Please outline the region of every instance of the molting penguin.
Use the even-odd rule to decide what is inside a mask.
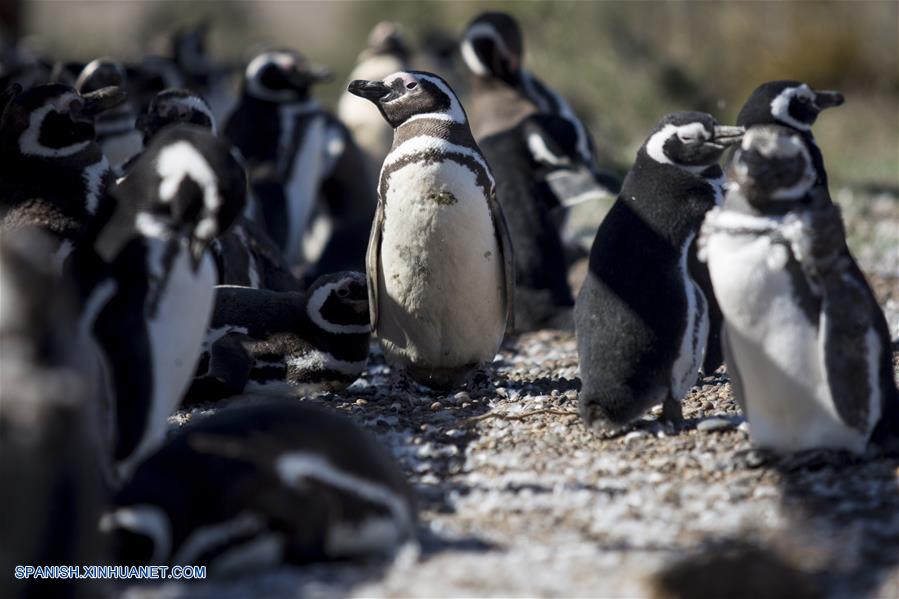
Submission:
[[[114,169],[142,150],[141,134],[135,129],[136,109],[132,102],[128,99],[115,108],[99,115],[95,120],[96,140],[110,164]],[[87,64],[78,75],[74,86],[82,95],[107,87],[113,86],[124,90],[127,86],[127,79],[124,66],[108,58],[99,58]]]
[[[753,126],[747,131],[729,172],[731,183],[724,206],[708,213],[701,236],[714,288],[724,316],[723,339],[728,370],[736,397],[749,422],[751,436],[756,444],[782,453],[814,449],[840,449],[862,453],[873,435],[878,442],[899,439],[899,393],[894,382],[888,329],[882,311],[846,245],[840,210],[823,194],[812,150],[803,133],[777,126]]]
[[[391,456],[371,437],[342,415],[294,403],[271,401],[230,408],[190,423],[138,468],[131,482],[118,494],[118,507],[104,516],[100,526],[115,538],[121,563],[160,564],[206,564],[212,574],[259,568],[283,562],[299,564],[330,559],[346,559],[389,554],[415,535],[416,514],[412,493]]]
[[[302,394],[343,389],[361,375],[367,362],[370,336],[367,291],[364,274],[351,272],[323,276],[305,293],[284,293],[240,287],[225,286],[216,288],[215,305],[196,378],[185,400],[191,403],[207,402],[249,391]]]
[[[393,129],[384,120],[377,109],[371,105],[360,102],[349,92],[343,92],[337,107],[337,116],[347,126],[356,142],[367,157],[369,174],[372,178],[372,186],[376,185],[379,172],[385,158],[390,150],[393,138]],[[350,74],[349,80],[379,80],[393,73],[409,69],[409,49],[402,33],[396,24],[388,22],[379,22],[369,34],[367,48],[359,55],[357,64]]]
[[[245,156],[266,229],[291,266],[320,259],[331,270],[361,269],[364,255],[364,234],[374,210],[375,198],[366,176],[359,176],[365,167],[365,159],[344,126],[322,108],[310,95],[312,85],[330,78],[330,70],[309,65],[301,55],[289,50],[263,52],[247,65],[241,100],[225,126],[225,134]],[[350,230],[352,234],[344,235],[341,244],[304,244],[315,236],[306,235],[318,208],[327,213],[331,221],[326,227],[335,235]]]
[[[256,212],[256,198],[249,194],[247,198],[247,208],[228,231],[215,238],[210,247],[219,273],[218,285],[236,285],[280,291],[299,290],[302,284],[292,275],[279,249],[263,229],[252,220]],[[217,132],[216,120],[205,100],[193,92],[183,89],[168,89],[157,94],[150,103],[148,110],[137,119],[137,126],[143,135],[144,145],[149,145],[153,138],[164,128],[178,123],[191,124],[209,130],[212,134]],[[232,148],[234,158],[244,169],[244,160],[237,148]],[[124,169],[130,170],[129,163]]]
[[[705,349],[708,324],[706,299],[689,272],[688,259],[691,245],[706,212],[715,205],[716,187],[704,175],[710,170],[720,170],[717,163],[726,146],[739,140],[742,128],[719,126],[709,114],[679,111],[664,118],[639,150],[635,163],[624,182],[621,193],[599,228],[591,250],[589,272],[576,301],[575,319],[582,385],[579,398],[581,413],[587,425],[605,431],[623,427],[656,404],[663,403],[663,418],[675,423],[681,420],[680,402],[696,381]]]
[[[73,254],[71,266],[81,287],[86,323],[102,349],[115,400],[116,444],[114,456],[120,476],[126,477],[135,464],[163,439],[168,417],[176,408],[193,375],[211,314],[216,276],[213,260],[206,251],[213,238],[227,230],[242,209],[247,187],[244,172],[232,157],[230,145],[200,128],[182,125],[162,131],[134,165],[129,175],[112,190],[118,202],[116,212],[109,224],[97,233],[95,242]]]
[[[498,12],[485,12],[474,19],[466,29],[461,44],[462,57],[474,76],[472,88],[472,112],[473,132],[479,141],[492,134],[507,130],[515,125],[524,117],[535,112],[559,116],[569,122],[576,135],[575,150],[581,162],[589,167],[598,178],[594,181],[581,179],[582,192],[598,185],[607,193],[617,193],[620,184],[615,177],[597,170],[594,143],[585,126],[562,96],[548,87],[523,67],[523,37],[517,21],[509,14]]]
[[[502,211],[495,199],[495,185],[492,174],[470,132],[467,117],[456,95],[442,79],[432,74],[416,71],[395,73],[380,81],[353,81],[348,91],[375,103],[394,130],[394,145],[381,170],[378,207],[370,237],[367,262],[371,322],[389,364],[404,368],[417,382],[444,389],[460,384],[479,365],[494,359],[513,314],[514,272],[511,247]]]
[[[88,581],[27,579],[17,580],[12,574],[16,565],[103,563],[106,558],[96,524],[107,499],[101,473],[101,443],[96,426],[97,370],[79,336],[73,290],[48,265],[53,248],[52,240],[37,229],[23,229],[0,236],[0,407],[0,477],[6,490],[0,498],[0,524],[4,541],[0,550],[0,567],[9,574],[0,579],[0,593],[5,597],[95,597],[102,591]]]
[[[125,96],[116,88],[106,88],[82,95],[69,86],[61,84],[46,84],[24,91],[17,84],[6,90],[0,98],[0,109],[5,105],[0,122],[0,162],[5,166],[0,184],[0,229],[8,230],[31,226],[37,226],[51,233],[57,239],[58,249],[52,260],[61,265],[83,233],[89,220],[106,218],[111,204],[106,195],[109,173],[108,163],[94,137],[93,117],[121,102]]]

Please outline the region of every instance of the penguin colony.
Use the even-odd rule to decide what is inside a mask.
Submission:
[[[239,95],[223,93],[226,74],[205,53],[204,26],[175,35],[170,57],[150,56],[128,65],[109,58],[48,68],[10,53],[0,77],[0,343],[3,355],[0,472],[22,492],[4,497],[4,514],[16,513],[5,542],[21,551],[2,563],[206,564],[219,573],[268,564],[388,554],[416,535],[415,498],[391,455],[352,421],[296,400],[316,392],[344,389],[365,372],[373,334],[395,375],[435,389],[457,389],[485,375],[506,334],[544,328],[575,329],[581,369],[580,411],[585,425],[602,435],[618,434],[656,405],[674,432],[681,426],[681,401],[703,373],[717,367],[718,332],[729,376],[758,446],[780,452],[822,449],[896,451],[899,406],[886,321],[846,244],[839,207],[830,200],[823,155],[810,131],[819,113],[844,99],[795,80],[764,83],[749,98],[732,127],[706,113],[676,112],[663,117],[647,137],[621,184],[599,168],[591,135],[564,99],[524,68],[522,30],[506,13],[485,13],[472,21],[458,44],[471,75],[470,116],[451,84],[437,74],[409,69],[409,48],[394,24],[378,24],[340,106],[341,123],[313,98],[314,86],[332,75],[289,48],[262,51],[244,67]],[[560,214],[570,204],[611,191],[618,197],[595,235],[587,277],[575,301],[568,286]],[[223,408],[167,436],[169,418],[182,404]]]

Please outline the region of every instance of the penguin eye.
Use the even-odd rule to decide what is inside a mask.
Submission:
[[[341,288],[337,290],[337,293],[338,297],[342,298],[346,298],[349,294],[349,290],[345,288]]]
[[[77,113],[81,111],[83,107],[83,101],[76,99],[70,102],[68,108],[69,108],[69,112],[73,113]]]
[[[797,99],[800,103],[806,103],[810,100],[809,99],[808,97],[803,95],[804,96],[798,96]]]
[[[414,89],[417,87],[418,83],[414,81],[413,81],[406,84],[406,88],[410,90]]]

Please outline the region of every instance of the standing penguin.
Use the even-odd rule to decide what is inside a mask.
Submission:
[[[253,570],[285,562],[299,564],[332,559],[347,559],[389,555],[415,534],[416,514],[412,492],[391,455],[364,431],[340,414],[286,401],[267,401],[226,409],[188,424],[139,467],[130,483],[118,494],[116,507],[103,517],[100,527],[114,538],[120,564],[204,564],[214,574]]]
[[[783,80],[765,83],[754,90],[738,114],[737,125],[746,128],[756,125],[781,125],[792,129],[802,135],[810,152],[817,175],[817,184],[828,199],[827,178],[822,155],[811,133],[811,128],[821,110],[843,104],[843,95],[833,91],[816,92],[803,82]],[[706,265],[695,259],[692,266],[699,282],[709,301],[710,330],[703,370],[708,374],[716,370],[724,362],[720,335],[722,320],[722,314],[714,294]]]
[[[477,365],[493,360],[513,313],[514,273],[511,247],[501,209],[496,201],[493,176],[471,134],[464,108],[447,84],[436,75],[414,71],[394,73],[381,81],[353,81],[348,91],[374,102],[394,131],[394,145],[381,170],[378,208],[371,232],[367,260],[367,270],[372,327],[390,364],[404,368],[414,380],[432,387],[447,388],[461,384]]]
[[[96,365],[78,332],[73,288],[50,268],[49,258],[55,247],[47,234],[35,229],[24,229],[0,235],[0,407],[0,475],[5,491],[0,498],[0,529],[4,538],[0,550],[0,568],[9,574],[0,577],[0,595],[7,597],[96,597],[103,591],[85,580],[19,578],[12,576],[16,565],[103,563],[105,556],[97,528],[100,511],[108,499],[101,474],[103,444],[97,426],[99,390]]]
[[[591,250],[588,275],[576,301],[575,319],[582,386],[579,397],[581,414],[587,425],[604,432],[624,427],[654,405],[663,404],[663,418],[675,424],[681,420],[681,400],[696,381],[704,353],[708,328],[707,304],[688,267],[689,250],[706,212],[716,204],[716,187],[705,175],[720,170],[717,163],[726,147],[740,139],[742,128],[719,126],[709,114],[693,112],[677,112],[664,117],[640,149],[617,200],[599,228]]]
[[[374,186],[377,182],[378,174],[385,158],[390,150],[393,138],[393,129],[384,120],[375,107],[358,101],[351,93],[343,92],[337,107],[337,116],[350,130],[355,141],[367,156],[369,172]],[[367,47],[359,56],[356,67],[350,73],[349,80],[379,80],[393,73],[408,69],[409,49],[402,33],[396,24],[389,22],[379,22],[369,34]]]
[[[106,111],[95,119],[96,140],[112,168],[117,168],[142,149],[141,135],[135,127],[136,109],[130,97],[112,110]],[[75,86],[79,93],[84,94],[112,86],[125,90],[127,86],[127,79],[124,66],[108,58],[99,58],[87,64],[78,75]]]
[[[819,187],[820,175],[811,146],[803,134],[781,126],[755,126],[748,129],[730,170],[731,183],[724,206],[707,214],[702,237],[714,289],[724,315],[723,340],[728,370],[736,397],[749,422],[751,436],[757,445],[782,452],[838,448],[862,454],[872,437],[878,443],[899,440],[899,395],[894,381],[888,329],[881,308],[848,249],[840,211]]]
[[[364,229],[370,221],[374,208],[374,195],[364,174],[365,159],[343,125],[323,109],[311,95],[312,85],[330,78],[330,70],[310,65],[299,53],[287,50],[276,50],[259,54],[247,66],[242,96],[225,127],[225,134],[244,155],[255,193],[258,198],[266,230],[282,250],[287,261],[292,266],[314,260],[319,252],[328,257],[329,268],[336,270],[361,269],[364,253]],[[318,247],[303,248],[307,233],[318,208],[332,216],[331,236],[350,230],[353,234],[345,236],[342,244],[332,246],[329,252]]]
[[[89,220],[106,217],[111,204],[106,195],[106,188],[109,181],[109,165],[94,137],[93,117],[123,101],[124,95],[116,88],[106,88],[82,95],[69,86],[61,84],[41,85],[25,91],[15,83],[0,98],[0,110],[5,105],[0,122],[0,161],[3,165],[3,175],[0,181],[0,229],[8,230],[37,225],[56,237],[58,250],[51,259],[60,266],[80,238]]]
[[[193,376],[212,309],[216,274],[212,259],[206,250],[215,237],[228,229],[242,209],[247,185],[244,172],[232,157],[229,144],[196,127],[183,125],[162,131],[134,165],[129,175],[112,190],[118,204],[112,220],[96,234],[96,241],[73,254],[71,266],[81,288],[86,323],[102,349],[115,401],[116,440],[114,454],[119,476],[125,479],[138,461],[163,439],[168,416],[174,411]]]

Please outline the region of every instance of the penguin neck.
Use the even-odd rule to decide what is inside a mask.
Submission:
[[[279,112],[283,110],[288,110],[297,114],[320,110],[320,105],[316,99],[309,97],[303,99],[285,100],[278,100],[262,98],[249,93],[245,91],[243,101],[246,106],[254,111],[265,112]]]
[[[474,145],[474,140],[467,122],[458,122],[440,119],[421,118],[411,121],[407,121],[395,128],[392,149],[396,149],[410,139],[420,136],[438,138],[457,145],[470,147]]]

